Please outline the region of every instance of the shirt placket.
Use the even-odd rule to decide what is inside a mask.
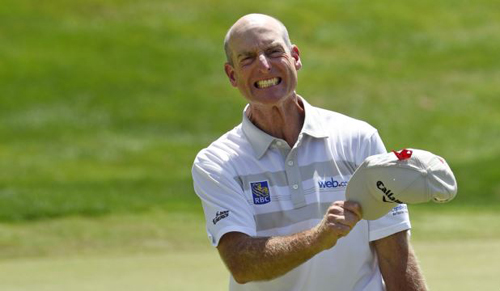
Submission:
[[[299,167],[297,160],[297,146],[291,149],[286,142],[282,141],[277,141],[276,144],[285,160],[285,171],[292,202],[294,206],[294,208],[298,208],[306,206],[306,202],[305,197],[303,190],[302,184],[302,180]]]

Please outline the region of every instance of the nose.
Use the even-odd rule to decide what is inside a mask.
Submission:
[[[270,63],[268,59],[264,54],[261,54],[258,56],[259,68],[262,72],[266,72],[270,71],[271,67]]]

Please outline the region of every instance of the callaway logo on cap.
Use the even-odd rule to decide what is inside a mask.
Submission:
[[[360,203],[364,219],[373,220],[382,217],[398,204],[414,204],[432,201],[442,203],[450,201],[456,196],[457,190],[456,180],[449,166],[442,158],[424,150],[410,149],[403,149],[402,151],[370,156],[358,167],[347,185],[346,194],[346,199]]]

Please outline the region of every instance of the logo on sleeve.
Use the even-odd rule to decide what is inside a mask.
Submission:
[[[254,182],[250,183],[253,199],[254,204],[265,204],[270,202],[271,201],[270,192],[269,188],[268,181],[262,181],[260,182]]]
[[[392,215],[394,216],[398,215],[407,214],[408,212],[408,210],[407,205],[403,204],[400,204],[392,209]]]
[[[223,219],[229,216],[229,210],[224,210],[226,211],[217,211],[215,218],[212,221],[214,225],[218,224],[216,223]]]

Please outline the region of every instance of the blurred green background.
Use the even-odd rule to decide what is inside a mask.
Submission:
[[[484,286],[483,290],[497,290],[500,282],[491,272],[500,268],[500,110],[500,9],[496,0],[467,1],[265,1],[77,0],[3,0],[0,11],[0,280],[5,283],[3,290],[128,290],[115,277],[128,278],[132,291],[139,285],[146,290],[220,290],[225,288],[227,273],[205,237],[201,205],[193,192],[190,171],[196,152],[239,123],[245,101],[230,85],[223,72],[224,55],[222,44],[225,33],[235,20],[247,13],[260,12],[276,16],[287,25],[292,41],[300,47],[303,65],[297,91],[312,104],[365,120],[378,128],[388,150],[409,147],[426,149],[447,158],[459,182],[459,195],[448,205],[422,205],[409,207],[413,218],[413,239],[431,286],[438,290],[466,290],[470,286]],[[444,277],[438,274],[442,268],[435,259],[457,271]],[[41,275],[27,281],[21,270],[28,270]],[[58,263],[76,268],[61,268],[67,275],[58,278]],[[142,267],[111,272],[127,265]],[[201,275],[189,277],[192,270],[198,270]],[[487,248],[482,255],[467,255]]]

